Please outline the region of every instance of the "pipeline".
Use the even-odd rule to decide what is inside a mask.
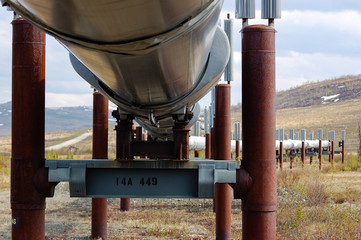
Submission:
[[[189,149],[192,151],[205,151],[205,137],[199,136],[191,136],[189,139]],[[283,143],[283,149],[286,150],[292,150],[301,149],[302,147],[302,142],[304,141],[298,140],[284,140]],[[315,148],[319,148],[319,140],[306,140],[305,143],[305,148],[308,149]],[[322,148],[326,148],[331,146],[331,143],[327,140],[322,140]],[[234,152],[236,151],[236,140],[231,140],[231,151]],[[276,140],[275,145],[275,150],[279,150],[280,148],[280,142],[282,141]],[[242,141],[238,141],[240,142],[240,150],[242,153]]]
[[[96,0],[79,0],[75,2],[71,0],[3,0],[8,6],[38,27],[56,38],[70,53],[70,60],[76,72],[101,93],[118,106],[121,114],[136,116],[136,121],[146,128],[153,137],[170,139],[172,135],[173,119],[174,115],[184,116],[186,110],[196,110],[196,103],[214,87],[222,75],[230,55],[229,45],[227,37],[217,24],[224,0],[185,0],[180,4],[180,0],[172,0],[162,1],[124,0],[120,1],[104,0],[100,2]],[[194,123],[198,115],[194,113],[195,119],[188,124]]]

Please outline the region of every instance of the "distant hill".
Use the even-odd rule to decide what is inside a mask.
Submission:
[[[348,76],[312,83],[307,84],[287,90],[278,92],[276,98],[276,108],[279,109],[292,108],[313,106],[345,101],[353,99],[361,99],[361,74],[356,76]]]
[[[88,128],[92,127],[92,117],[93,111],[92,107],[82,106],[77,107],[72,107],[50,108],[45,108],[45,131],[48,132],[62,131],[80,129]],[[11,135],[11,101],[6,103],[0,104],[0,136],[7,136]],[[111,116],[111,110],[109,113],[109,118],[113,118]]]

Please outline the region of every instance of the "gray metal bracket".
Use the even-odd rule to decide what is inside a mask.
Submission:
[[[162,198],[214,198],[214,187],[215,183],[236,183],[236,170],[240,168],[240,163],[236,161],[210,160],[196,160],[184,161],[139,159],[130,161],[102,160],[46,160],[46,167],[49,168],[49,182],[56,182],[65,181],[69,182],[70,192],[70,197],[116,197],[147,198],[151,197]]]

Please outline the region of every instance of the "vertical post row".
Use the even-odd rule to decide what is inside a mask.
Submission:
[[[215,105],[216,103],[215,126],[215,160],[231,160],[231,140],[230,136],[231,130],[231,122],[230,99],[230,85],[226,84],[221,84],[216,86],[216,98]],[[232,193],[230,185],[221,183],[215,183],[215,198],[216,220],[216,239],[231,239],[231,202],[232,198],[231,193]]]
[[[12,147],[11,170],[11,198],[12,220],[12,240],[18,240],[29,239],[36,240],[45,239],[45,197],[40,194],[35,188],[33,180],[37,170],[45,165],[44,147],[45,101],[45,34],[22,18],[12,21],[13,26],[12,91]]]
[[[93,97],[93,130],[92,153],[92,159],[108,159],[108,100],[102,95],[98,92],[94,92]],[[107,198],[92,198],[92,238],[96,239],[100,238],[105,240],[107,237]],[[101,181],[101,179],[98,180]]]
[[[250,189],[242,200],[242,227],[243,231],[242,235],[244,240],[253,239],[276,239],[276,215],[277,195],[276,186],[277,178],[276,174],[275,157],[275,103],[275,29],[271,27],[260,25],[246,27],[242,31],[242,120],[243,145],[242,147],[244,166],[245,170],[248,172],[253,180],[253,184]]]

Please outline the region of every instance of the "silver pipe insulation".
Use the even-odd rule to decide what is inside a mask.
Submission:
[[[189,139],[189,149],[192,151],[196,150],[199,151],[204,151],[205,149],[205,137],[199,136],[191,136]],[[301,149],[302,147],[302,141],[300,140],[284,140],[283,143],[283,148],[284,150],[288,150]],[[306,140],[305,143],[305,147],[306,149],[315,148],[319,148],[319,140]],[[327,140],[322,140],[322,148],[330,147],[331,143]],[[235,140],[231,140],[231,151],[235,153],[236,146],[236,142]],[[280,142],[279,140],[276,140],[275,145],[275,150],[279,150]],[[242,142],[240,139],[240,151],[242,151]]]

